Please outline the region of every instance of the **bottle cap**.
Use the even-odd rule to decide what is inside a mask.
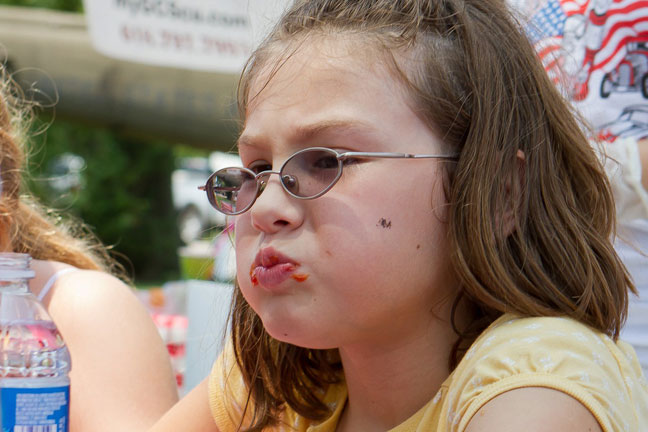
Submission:
[[[34,271],[30,269],[22,270],[8,269],[0,267],[0,280],[6,280],[27,279],[32,279],[35,275]]]
[[[0,280],[12,280],[33,278],[35,274],[33,270],[30,267],[31,258],[28,254],[20,253],[0,253]]]

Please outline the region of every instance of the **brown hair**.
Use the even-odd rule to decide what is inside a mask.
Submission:
[[[86,226],[79,222],[71,220],[66,221],[52,210],[43,208],[25,189],[23,179],[29,130],[36,103],[27,99],[16,84],[11,79],[6,69],[0,63],[0,178],[1,182],[0,205],[0,234],[9,236],[8,242],[13,252],[26,253],[35,259],[59,261],[84,269],[108,271],[127,281],[123,268],[110,257],[106,249],[92,234]]]
[[[454,268],[463,286],[454,305],[461,303],[474,315],[470,328],[455,328],[459,336],[450,363],[453,368],[469,344],[496,318],[506,312],[527,316],[568,316],[616,338],[627,314],[628,289],[635,289],[611,242],[615,225],[615,212],[611,189],[601,164],[583,132],[584,127],[546,75],[530,43],[502,0],[298,0],[250,59],[239,84],[239,103],[243,115],[251,97],[250,88],[262,69],[273,72],[310,37],[341,37],[376,47],[387,56],[389,66],[411,96],[413,108],[460,158],[449,171],[448,200],[450,206],[449,231]],[[237,289],[232,311],[233,339],[236,358],[250,391],[248,400],[254,412],[248,429],[257,431],[274,422],[286,403],[299,414],[312,419],[324,419],[329,412],[318,396],[331,383],[340,380],[341,366],[335,352],[306,349],[278,342],[266,333],[260,320]]]

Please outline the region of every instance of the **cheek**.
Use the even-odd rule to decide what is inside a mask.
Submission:
[[[249,247],[245,246],[246,242],[244,241],[239,243],[237,240],[236,259],[236,278],[237,284],[243,296],[249,304],[254,310],[258,310],[259,300],[258,296],[260,291],[256,289],[252,280],[251,265],[252,267],[253,257],[251,259],[248,254],[241,253],[244,250],[249,250]]]
[[[250,275],[250,267],[254,258],[253,253],[255,235],[252,230],[248,214],[247,213],[237,217],[235,224],[234,246],[236,259],[237,272],[237,276],[239,284],[249,283]]]
[[[349,282],[359,282],[374,275],[378,277],[384,277],[385,269],[396,265],[394,258],[400,255],[416,252],[416,246],[426,239],[430,239],[430,224],[434,224],[434,218],[427,216],[424,223],[421,219],[414,220],[409,213],[396,210],[393,205],[385,205],[377,201],[375,206],[357,207],[351,212],[347,212],[338,219],[331,217],[314,230],[317,236],[318,252],[324,262],[330,262],[336,269],[330,276],[335,279],[342,277]]]

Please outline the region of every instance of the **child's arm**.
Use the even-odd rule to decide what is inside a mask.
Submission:
[[[604,166],[612,187],[616,206],[617,222],[621,224],[636,219],[643,219],[648,218],[648,140],[638,141],[632,138],[622,138],[610,143],[603,143],[603,160]]]
[[[111,275],[97,271],[81,270],[66,274],[58,280],[48,308],[70,350],[72,363],[71,378],[70,432],[102,432],[144,430],[153,424],[178,401],[176,385],[167,351],[148,313],[129,287]]]
[[[515,431],[538,432],[603,432],[593,414],[578,401],[565,393],[553,389],[538,387],[528,387],[511,390],[496,397],[484,405],[472,418],[466,428],[464,432],[510,432]]]
[[[188,394],[184,397],[168,412],[159,420],[149,432],[173,432],[180,431],[203,432],[219,432],[213,420],[209,405],[208,390],[208,378],[206,378]]]
[[[638,146],[641,164],[642,170],[642,185],[645,190],[648,191],[648,139],[643,139],[638,142]]]

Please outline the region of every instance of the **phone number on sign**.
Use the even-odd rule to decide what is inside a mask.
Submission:
[[[169,50],[186,53],[215,54],[237,56],[245,56],[249,54],[251,50],[251,45],[238,41],[226,40],[207,34],[196,34],[189,32],[181,32],[164,29],[151,29],[144,27],[126,25],[122,25],[120,29],[120,36],[122,40],[128,44],[152,48]]]

